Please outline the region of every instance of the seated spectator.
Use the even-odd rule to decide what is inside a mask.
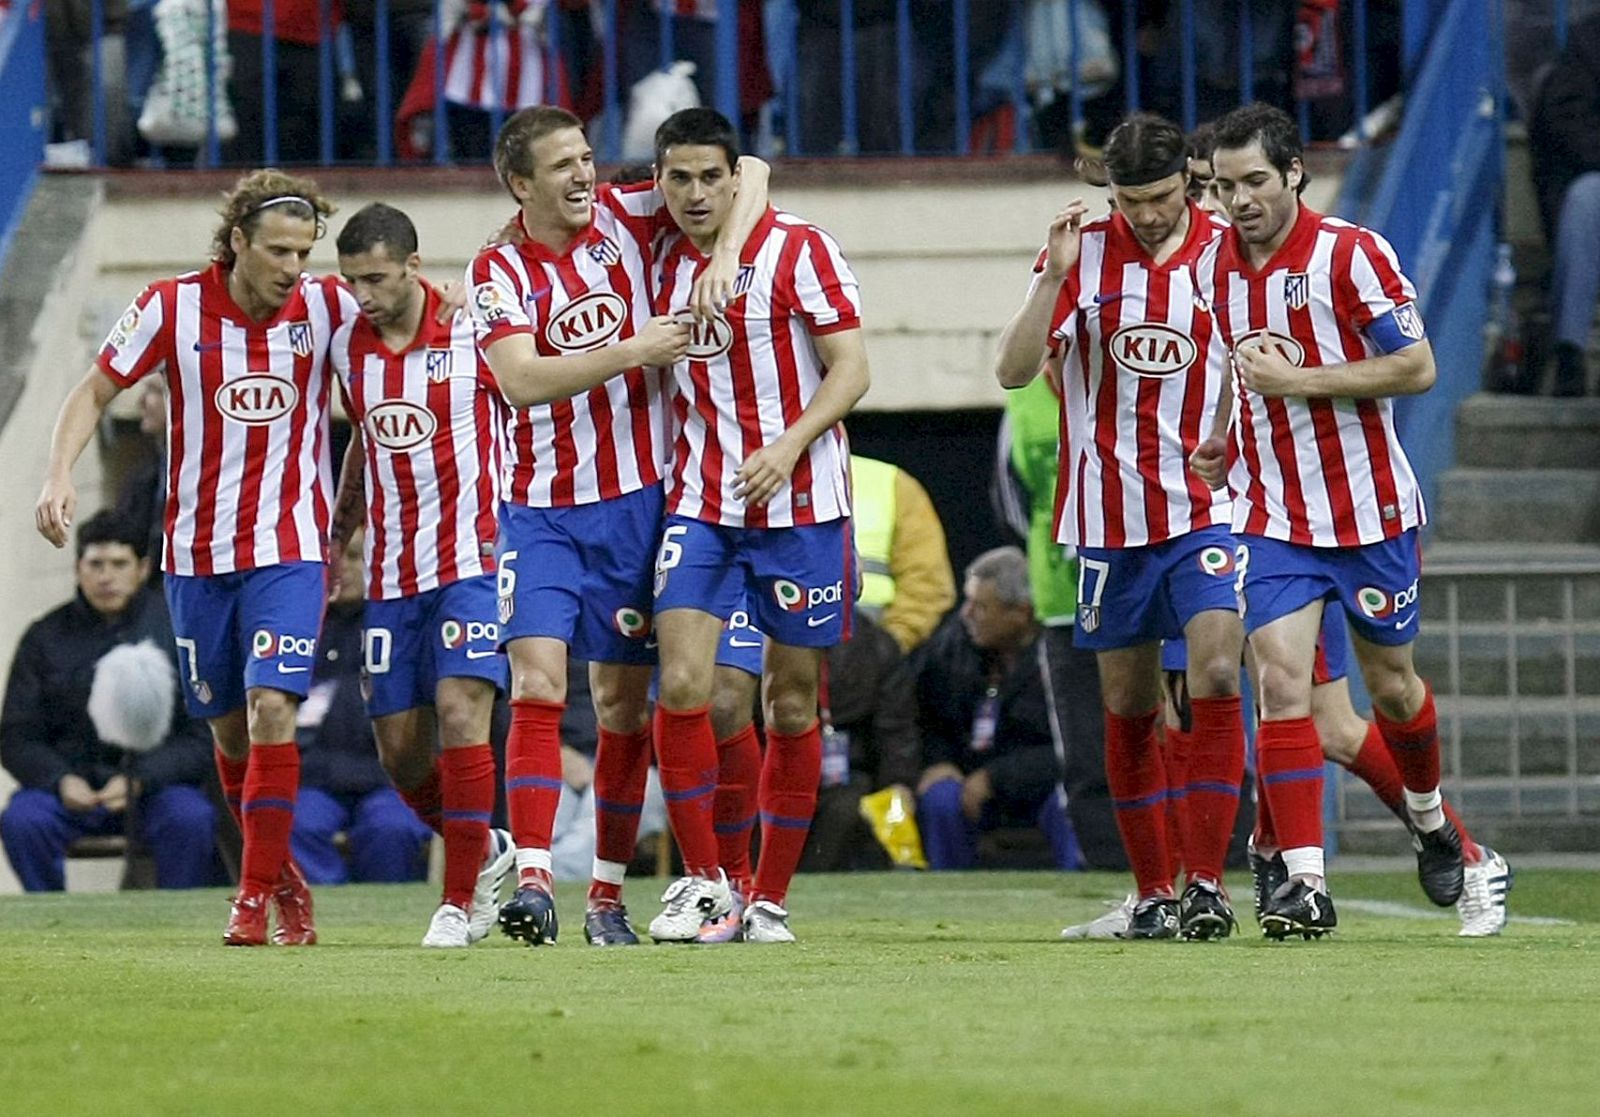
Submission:
[[[162,597],[145,586],[149,565],[144,528],[108,511],[84,520],[77,533],[76,597],[28,627],[13,661],[0,720],[0,761],[21,786],[0,816],[0,837],[17,876],[27,891],[58,891],[64,888],[64,855],[80,836],[126,834],[141,838],[153,856],[159,888],[199,887],[214,883],[215,810],[202,789],[212,768],[210,736],[204,725],[188,718],[175,685],[177,666],[170,621]],[[172,706],[169,726],[154,748],[134,755],[103,740],[88,712],[99,661],[115,648],[149,642],[173,665],[173,684],[163,704]]]
[[[301,781],[291,837],[292,852],[311,884],[422,880],[427,872],[424,853],[433,833],[400,797],[381,766],[361,691],[363,602],[362,535],[358,532],[345,549],[339,594],[329,604],[318,648],[311,691],[299,708],[297,738],[302,752]],[[334,842],[339,833],[345,834],[349,866]]]
[[[1588,390],[1586,352],[1600,292],[1600,268],[1595,264],[1600,243],[1600,106],[1600,16],[1571,26],[1567,43],[1538,89],[1528,133],[1532,170],[1546,234],[1554,255],[1551,296],[1556,346],[1555,396],[1583,396]],[[1531,369],[1535,382],[1544,370]]]
[[[827,650],[822,683],[823,759],[819,795],[800,871],[835,871],[890,868],[889,861],[860,811],[862,796],[897,784],[909,792],[917,780],[922,756],[912,672],[895,639],[864,614],[855,616],[850,639]]]
[[[961,610],[943,624],[922,650],[916,688],[925,767],[918,785],[919,819],[926,856],[933,869],[966,869],[976,865],[978,833],[1003,827],[1035,826],[1047,837],[1056,866],[1065,869],[1078,868],[1078,853],[1061,799],[1061,767],[1055,751],[1037,645],[1042,634],[1031,601],[1026,557],[1017,547],[1002,547],[981,554],[967,569]]]
[[[924,487],[899,466],[854,454],[851,459],[853,528],[861,569],[862,590],[857,603],[859,611],[874,618],[894,639],[903,653],[909,654],[926,640],[955,602],[955,586],[943,525]]]

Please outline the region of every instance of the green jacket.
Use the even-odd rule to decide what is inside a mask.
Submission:
[[[1035,611],[1042,624],[1057,626],[1072,624],[1076,613],[1077,563],[1073,550],[1054,541],[1053,525],[1058,468],[1059,428],[1059,400],[1042,374],[1028,385],[1008,392],[1006,402],[1011,434],[1010,459],[1013,470],[1028,492],[1029,524],[1027,552]]]

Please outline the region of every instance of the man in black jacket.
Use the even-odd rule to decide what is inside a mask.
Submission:
[[[1555,252],[1551,294],[1557,367],[1554,393],[1559,396],[1582,396],[1587,391],[1586,349],[1600,291],[1600,267],[1595,266],[1600,244],[1600,17],[1593,17],[1572,25],[1566,46],[1539,87],[1529,128],[1529,145],[1534,180],[1547,237]]]
[[[1060,766],[1053,744],[1036,646],[1041,631],[1032,609],[1026,559],[1017,547],[1002,547],[981,554],[966,570],[962,608],[939,628],[922,651],[917,687],[925,769],[918,784],[919,817],[925,853],[933,869],[971,868],[976,862],[978,832],[1003,826],[1037,826],[1049,840],[1056,864],[1065,870],[1078,867],[1078,850],[1062,804]]]
[[[128,753],[100,739],[87,709],[99,660],[115,647],[150,642],[176,664],[170,621],[161,594],[144,588],[149,567],[146,530],[113,512],[101,512],[83,523],[77,534],[77,596],[34,623],[24,635],[13,662],[0,718],[0,761],[21,786],[0,816],[0,837],[14,869],[27,891],[63,890],[65,850],[80,836],[124,833],[131,804],[139,817],[138,830],[153,855],[159,888],[185,888],[213,884],[215,812],[202,789],[212,764],[207,728],[188,717],[174,687],[172,725],[164,741],[148,752]]]

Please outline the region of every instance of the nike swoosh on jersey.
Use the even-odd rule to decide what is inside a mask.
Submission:
[[[221,341],[205,343],[198,342],[194,343],[193,348],[194,352],[203,352],[215,350],[222,348],[225,343]]]

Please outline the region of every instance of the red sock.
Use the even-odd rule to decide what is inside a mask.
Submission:
[[[715,878],[718,873],[718,855],[712,813],[717,777],[717,748],[707,705],[689,710],[670,710],[658,704],[655,713],[655,734],[659,775],[673,833],[682,854],[687,874]]]
[[[1269,804],[1279,850],[1321,847],[1323,843],[1322,823],[1323,759],[1314,723],[1310,717],[1262,722],[1257,737],[1258,761],[1265,799]]]
[[[506,780],[508,814],[517,856],[519,887],[531,885],[551,889],[550,850],[555,816],[563,783],[560,753],[560,724],[566,705],[530,699],[513,699],[511,723],[507,741]]]
[[[1456,829],[1460,837],[1464,863],[1468,865],[1475,865],[1480,863],[1482,859],[1482,849],[1471,837],[1464,823],[1449,803],[1446,801],[1441,803],[1443,812]]]
[[[760,739],[753,724],[748,724],[732,736],[717,743],[719,762],[718,785],[714,800],[713,817],[720,862],[732,886],[746,896],[751,895],[751,839],[758,803],[758,787],[763,769]]]
[[[241,865],[241,890],[266,892],[276,884],[288,855],[300,770],[300,756],[296,742],[252,743],[241,798],[243,849]]]
[[[595,863],[588,894],[588,905],[592,907],[620,903],[624,877],[636,847],[651,758],[651,734],[649,726],[635,734],[621,734],[599,727],[594,773],[594,792],[596,812],[596,836]]]
[[[1368,723],[1367,733],[1354,760],[1344,767],[1366,783],[1385,806],[1405,821],[1405,811],[1402,780],[1389,749],[1376,725]]]
[[[789,886],[803,854],[811,822],[815,812],[821,773],[822,749],[820,722],[793,736],[769,730],[766,754],[761,767],[758,794],[761,819],[762,848],[750,896],[754,899],[763,899],[782,906]]]
[[[1261,779],[1258,735],[1257,746],[1257,769],[1254,782],[1256,813],[1256,819],[1251,841],[1257,851],[1276,852],[1279,848],[1269,802]]]
[[[1389,747],[1405,788],[1417,793],[1426,793],[1438,790],[1440,783],[1440,754],[1435,706],[1431,688],[1425,684],[1424,700],[1416,715],[1407,723],[1391,722],[1374,709],[1374,719],[1383,738]]]
[[[396,786],[396,791],[422,822],[439,835],[444,835],[442,815],[443,805],[441,785],[441,760],[436,758],[428,774],[420,784],[410,790]]]
[[[236,760],[230,758],[214,745],[214,759],[224,799],[229,812],[242,831],[241,802],[248,766],[248,758]]]
[[[1170,855],[1167,844],[1165,815],[1168,781],[1154,733],[1158,710],[1132,718],[1117,716],[1108,709],[1105,714],[1106,736],[1106,770],[1120,832],[1141,897],[1171,894]]]
[[[1239,803],[1240,787],[1244,770],[1244,732],[1240,696],[1228,696],[1191,699],[1193,741],[1185,784],[1179,785],[1169,771],[1169,782],[1184,789],[1186,828],[1183,840],[1183,856],[1188,880],[1203,878],[1220,883]]]
[[[1186,827],[1187,804],[1185,789],[1192,740],[1190,732],[1177,727],[1165,726],[1162,730],[1163,757],[1169,788],[1166,800],[1166,826],[1168,853],[1171,862],[1168,877],[1175,880],[1183,869],[1185,858],[1184,835]]]
[[[489,743],[483,743],[444,749],[436,769],[441,792],[441,820],[445,851],[444,876],[442,902],[470,910],[477,878],[483,862],[495,796],[495,760]]]

